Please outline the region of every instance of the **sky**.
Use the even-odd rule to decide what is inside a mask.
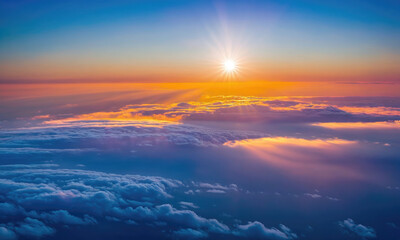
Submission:
[[[254,1],[199,1],[0,1],[0,240],[128,239],[171,240],[189,239],[248,240],[383,240],[400,239],[400,3],[396,1]]]
[[[191,82],[220,80],[219,65],[226,58],[235,58],[240,63],[241,73],[240,79],[246,81],[302,81],[399,82],[399,63],[400,19],[398,15],[400,8],[398,1],[348,1],[344,3],[337,1],[186,1],[86,1],[74,1],[1,1],[0,45],[0,79],[4,82],[70,81],[87,82],[109,81],[140,82]]]

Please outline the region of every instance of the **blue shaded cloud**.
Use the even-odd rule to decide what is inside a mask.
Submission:
[[[12,240],[17,239],[17,236],[14,231],[13,231],[5,226],[0,225],[0,239],[7,240]]]
[[[208,237],[208,234],[206,232],[192,229],[190,228],[186,229],[180,229],[176,231],[173,232],[173,237],[179,239],[195,239],[204,238]]]
[[[29,215],[36,218],[45,220],[46,222],[55,223],[61,223],[71,225],[79,225],[96,224],[97,222],[94,218],[87,215],[86,214],[81,218],[71,215],[68,211],[64,210],[55,210],[57,211],[52,211],[48,213],[46,212],[38,214],[39,213],[33,212],[29,212],[28,215]]]
[[[102,172],[71,169],[58,169],[56,165],[42,164],[38,164],[28,169],[17,165],[2,166],[8,170],[0,172],[0,219],[2,223],[0,233],[11,240],[16,236],[22,236],[40,238],[46,236],[54,235],[60,225],[72,226],[77,225],[93,225],[107,221],[138,225],[145,224],[158,227],[169,226],[169,233],[171,237],[180,238],[190,237],[195,238],[207,237],[209,233],[226,235],[247,236],[253,232],[255,227],[251,225],[235,226],[231,227],[214,218],[206,218],[199,215],[193,210],[175,208],[173,204],[174,194],[178,192],[182,194],[190,188],[221,189],[228,191],[240,191],[235,184],[225,186],[220,184],[198,183],[183,184],[181,181],[159,177],[132,175],[111,174]],[[287,229],[282,227],[278,230],[265,228],[264,230],[273,234],[285,234],[293,237]],[[179,205],[193,207],[196,205],[180,201]]]
[[[297,235],[290,230],[289,228],[282,224],[278,227],[281,229],[273,228],[268,228],[264,226],[265,225],[257,221],[256,221],[243,225],[238,225],[236,230],[234,232],[235,235],[252,238],[272,239],[275,240],[285,240],[296,239]]]
[[[29,238],[40,238],[45,236],[52,235],[55,233],[55,229],[52,228],[46,225],[42,222],[39,220],[28,217],[23,220],[23,221],[15,223],[2,224],[2,226],[0,224],[0,227],[2,227],[6,229],[7,230],[3,230],[6,236],[6,237],[10,237],[14,236],[13,233],[16,234]]]
[[[352,234],[354,234],[362,238],[362,239],[371,238],[376,238],[376,234],[375,230],[371,227],[365,226],[364,225],[355,223],[352,218],[349,218],[345,220],[339,222],[339,226],[347,233]]]

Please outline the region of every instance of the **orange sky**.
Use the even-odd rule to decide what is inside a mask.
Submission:
[[[88,83],[70,83],[48,84],[0,84],[0,99],[5,100],[9,100],[33,98],[57,96],[65,96],[81,94],[100,94],[115,93],[118,97],[118,92],[124,92],[120,97],[149,96],[156,95],[160,93],[165,93],[179,91],[174,99],[168,100],[171,102],[198,100],[205,96],[229,95],[273,97],[280,96],[400,96],[400,84],[389,84],[346,83],[324,82],[277,82],[255,81],[214,81],[216,82],[193,83]],[[140,93],[129,94],[129,92],[140,91]]]

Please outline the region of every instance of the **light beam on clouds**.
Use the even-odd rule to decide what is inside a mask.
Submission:
[[[351,168],[351,166],[338,159],[342,159],[355,148],[360,148],[359,142],[340,139],[308,139],[281,137],[266,137],[268,138],[249,139],[234,141],[227,141],[224,145],[231,148],[236,148],[245,151],[255,158],[263,160],[268,164],[274,167],[288,172],[293,175],[306,175],[312,178],[331,180],[344,177],[349,178],[361,178],[364,176],[355,169]]]
[[[317,123],[311,124],[314,126],[318,126],[326,128],[335,129],[400,129],[400,121],[383,121],[381,122],[339,122],[321,123]]]

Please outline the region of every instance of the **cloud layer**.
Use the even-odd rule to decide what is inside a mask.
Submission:
[[[61,225],[76,226],[95,225],[107,221],[138,225],[145,224],[150,224],[157,228],[157,226],[168,226],[170,236],[182,238],[202,238],[211,234],[234,235],[248,237],[255,235],[268,239],[292,239],[297,237],[289,228],[282,225],[279,229],[274,228],[270,229],[258,222],[247,225],[229,226],[216,219],[202,217],[192,210],[184,209],[179,209],[173,206],[174,193],[178,191],[182,193],[190,188],[194,189],[198,187],[205,189],[224,189],[224,191],[238,191],[237,185],[224,186],[220,184],[200,183],[185,184],[180,181],[158,177],[149,177],[134,175],[109,174],[100,172],[69,169],[59,169],[46,165],[27,168],[16,165],[4,166],[8,170],[0,172],[0,236],[4,239],[15,239],[19,236],[39,238],[56,234],[57,230]],[[182,204],[193,208],[194,204]]]
[[[376,98],[372,98],[368,101],[361,99],[363,104],[355,104],[351,102],[340,101],[342,98],[276,98],[254,97],[226,96],[217,96],[203,99],[203,101],[174,103],[172,104],[144,104],[128,105],[117,111],[111,112],[96,112],[89,114],[78,115],[67,120],[136,120],[181,121],[185,122],[198,121],[220,121],[237,122],[250,121],[275,123],[279,122],[302,123],[335,122],[354,122],[394,120],[400,120],[400,104],[393,105],[393,102],[400,102],[399,99],[393,98],[392,102],[383,100],[381,105],[377,105]],[[357,98],[352,101],[358,102]]]

